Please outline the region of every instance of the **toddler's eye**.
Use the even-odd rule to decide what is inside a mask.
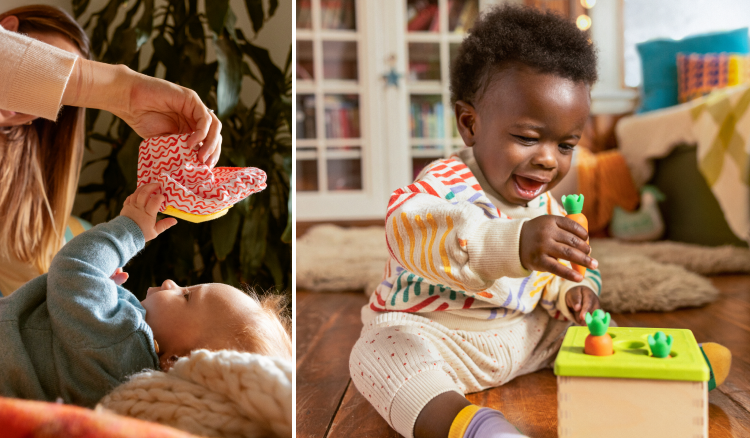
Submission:
[[[536,138],[526,137],[524,136],[514,135],[512,136],[516,138],[519,140],[523,143],[525,143],[529,144],[534,143],[539,140]]]
[[[564,144],[559,144],[559,148],[564,152],[572,152],[575,147],[575,145],[573,145],[562,143]]]

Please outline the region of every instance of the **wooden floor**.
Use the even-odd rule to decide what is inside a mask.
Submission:
[[[296,313],[297,386],[296,390],[297,410],[296,437],[374,437],[399,437],[356,390],[348,374],[348,356],[360,333],[360,309],[368,301],[361,292],[328,294],[298,291]],[[666,313],[642,313],[612,316],[620,326],[674,328],[690,328],[699,342],[715,341],[727,346],[734,354],[730,376],[724,384],[709,394],[709,434],[711,438],[750,437],[750,276],[721,276],[712,278],[713,283],[722,291],[719,300],[703,308],[682,310]],[[549,369],[517,378],[504,386],[467,396],[472,403],[498,409],[523,432],[533,438],[557,437],[557,406],[555,377]]]

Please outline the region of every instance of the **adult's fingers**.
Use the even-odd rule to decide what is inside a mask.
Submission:
[[[562,278],[575,282],[579,282],[583,280],[583,276],[577,272],[569,268],[561,263],[556,259],[551,257],[545,257],[542,261],[540,270],[544,271],[549,272]]]
[[[211,123],[208,132],[198,153],[198,157],[200,161],[205,163],[212,167],[218,160],[221,149],[221,145],[222,141],[221,132],[222,125],[218,118],[214,113],[210,113],[211,119]]]
[[[185,103],[183,108],[189,108],[189,113],[182,114],[185,120],[195,120],[195,125],[191,126],[193,133],[187,141],[187,146],[192,148],[197,144],[204,141],[208,134],[213,122],[212,114],[209,109],[205,106],[198,95],[192,90],[183,87],[182,90],[185,94]]]
[[[582,226],[576,222],[566,217],[559,216],[555,216],[555,220],[558,226],[558,227],[575,235],[585,243],[589,238],[587,230]]]

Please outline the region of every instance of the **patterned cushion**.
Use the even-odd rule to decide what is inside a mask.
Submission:
[[[716,89],[750,82],[750,55],[723,53],[713,53],[703,54],[693,53],[687,54],[678,52],[677,57],[678,85],[678,94],[679,102],[683,103],[707,94]]]

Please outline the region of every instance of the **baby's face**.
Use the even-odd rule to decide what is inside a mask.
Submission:
[[[146,322],[151,328],[160,350],[160,355],[172,355],[183,356],[189,354],[193,349],[200,348],[218,349],[227,348],[227,335],[236,325],[244,322],[257,311],[257,303],[239,290],[227,285],[216,283],[182,287],[171,280],[167,280],[159,287],[148,288],[146,299],[141,302],[146,311]]]
[[[589,114],[590,98],[589,87],[583,83],[563,78],[553,74],[541,74],[524,65],[514,65],[497,72],[470,117],[457,115],[462,136],[466,144],[474,146],[474,155],[480,168],[493,189],[511,204],[523,205],[558,184],[569,170],[574,147],[579,141]]]

